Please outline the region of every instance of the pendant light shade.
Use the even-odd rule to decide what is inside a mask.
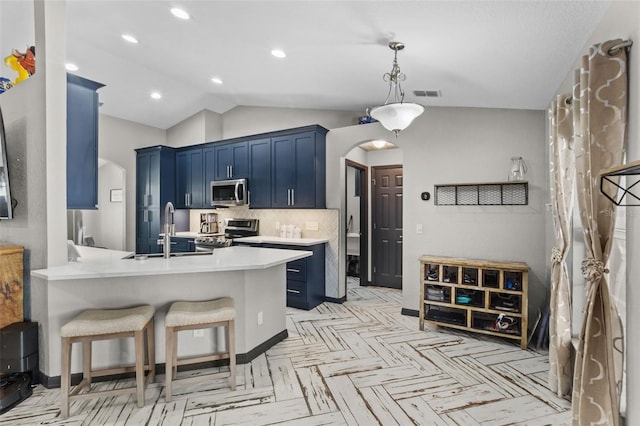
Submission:
[[[405,129],[411,124],[413,120],[424,112],[424,106],[414,103],[404,103],[404,92],[400,83],[406,79],[406,75],[400,71],[400,68],[397,62],[397,52],[405,47],[403,43],[397,42],[390,42],[389,46],[394,52],[394,57],[393,66],[391,72],[384,74],[383,80],[389,83],[389,91],[384,105],[370,108],[368,112],[371,117],[378,121],[387,129],[393,132],[397,136],[400,131]],[[392,102],[389,101],[393,94]]]
[[[378,121],[388,130],[393,131],[396,135],[402,130],[406,129],[413,121],[413,120],[424,112],[424,107],[421,105],[413,103],[404,103],[392,103],[372,108],[370,112],[371,117]]]

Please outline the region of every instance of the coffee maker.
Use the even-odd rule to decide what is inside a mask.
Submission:
[[[218,233],[217,213],[200,213],[200,228],[199,232],[203,234],[209,234]]]

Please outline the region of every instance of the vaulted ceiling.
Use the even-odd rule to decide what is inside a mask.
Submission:
[[[239,105],[362,111],[385,101],[388,87],[381,77],[392,68],[393,52],[387,47],[390,41],[402,41],[407,47],[397,55],[399,64],[407,78],[404,84],[406,99],[428,106],[453,106],[528,109],[545,109],[610,4],[604,1],[178,1],[67,0],[67,60],[80,67],[75,73],[107,85],[99,91],[105,114],[164,129],[205,108],[221,114]],[[190,13],[190,20],[176,19],[169,10],[177,6]],[[440,91],[441,97],[415,97],[415,90]],[[270,52],[275,48],[284,50],[286,59],[274,58]],[[124,33],[134,36],[139,42],[133,45],[120,38]],[[163,95],[158,101],[149,97],[154,91]],[[223,84],[212,83],[214,77],[221,79]]]

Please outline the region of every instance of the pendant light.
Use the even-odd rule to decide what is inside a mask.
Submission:
[[[397,62],[397,55],[398,51],[404,49],[405,45],[400,42],[390,42],[388,47],[394,51],[394,57],[393,66],[391,72],[384,74],[383,80],[389,83],[389,91],[384,105],[371,108],[368,112],[371,117],[378,121],[387,129],[393,132],[397,137],[399,132],[407,128],[413,120],[424,112],[424,106],[414,103],[404,103],[404,92],[401,86],[401,82],[406,80],[406,75],[402,73]]]

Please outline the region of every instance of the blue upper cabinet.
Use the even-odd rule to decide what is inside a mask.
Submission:
[[[98,95],[96,91],[105,85],[67,73],[67,209],[98,209]]]
[[[325,208],[326,201],[326,129],[318,127],[316,131],[312,131],[275,137],[271,138],[271,162],[272,177],[271,208]]]
[[[136,253],[156,253],[162,251],[157,243],[164,221],[164,208],[167,202],[175,202],[175,175],[174,171],[175,163],[174,148],[155,146],[155,147],[136,149]]]
[[[182,151],[176,153],[176,208],[201,208],[205,207],[204,170],[203,148],[194,148]]]
[[[242,178],[247,178],[249,173],[248,160],[248,144],[245,140],[241,142],[225,143],[214,146],[215,168],[215,180],[222,180]]]
[[[248,142],[249,156],[249,177],[248,184],[249,192],[248,199],[250,208],[271,208],[271,138],[265,138],[263,139],[253,140]]]

